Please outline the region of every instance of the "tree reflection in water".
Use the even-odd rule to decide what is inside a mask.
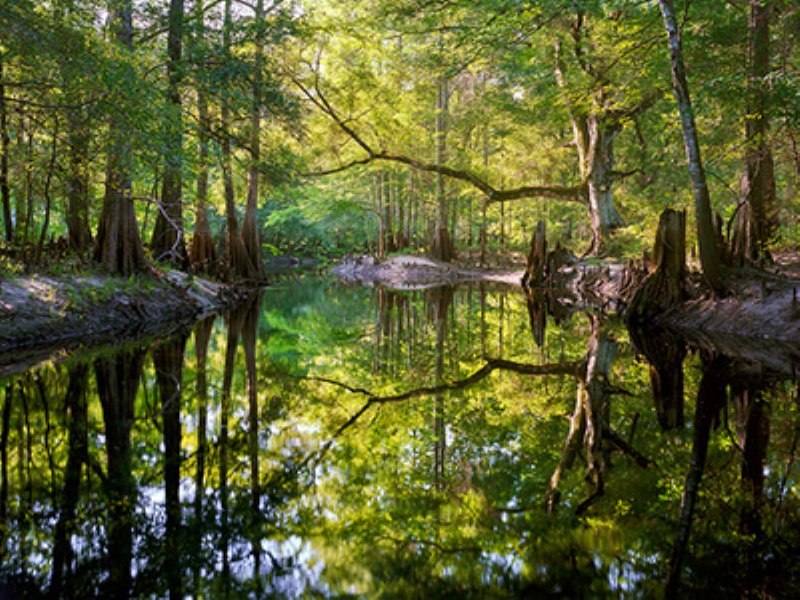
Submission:
[[[552,299],[489,286],[407,292],[344,287],[319,278],[306,278],[265,289],[222,318],[201,320],[193,329],[119,351],[102,349],[5,379],[0,426],[1,593],[58,597],[387,595],[392,596],[676,596],[714,593],[787,597],[799,592],[800,512],[795,461],[800,436],[795,353],[774,350],[765,363],[712,345],[680,341],[662,331],[630,332],[600,313],[575,314]]]

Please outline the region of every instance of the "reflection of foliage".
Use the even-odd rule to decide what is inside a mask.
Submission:
[[[472,596],[558,595],[567,596],[660,595],[693,446],[690,428],[662,431],[652,405],[648,366],[634,361],[627,333],[613,322],[603,329],[618,349],[608,376],[611,428],[656,465],[645,469],[614,445],[609,445],[603,492],[580,516],[574,511],[587,496],[585,451],[580,447],[573,465],[561,474],[559,510],[547,514],[544,500],[565,441],[578,387],[574,375],[536,377],[501,369],[459,388],[374,404],[344,431],[337,433],[364,405],[366,398],[312,378],[334,380],[380,397],[398,397],[407,391],[465,380],[494,357],[535,366],[584,360],[592,321],[580,315],[548,327],[544,346],[538,350],[529,329],[524,296],[490,289],[398,293],[342,286],[320,278],[299,278],[264,289],[255,348],[258,379],[255,415],[250,404],[241,346],[235,349],[225,437],[221,410],[228,332],[221,318],[210,332],[206,364],[207,406],[196,389],[202,380],[195,335],[187,342],[180,404],[181,524],[178,538],[166,544],[163,408],[153,360],[145,360],[131,428],[131,469],[136,507],[131,517],[135,594],[163,596],[169,592],[168,551],[180,555],[183,593],[247,595]],[[6,518],[2,536],[3,577],[27,579],[42,590],[51,584],[50,557],[67,480],[67,463],[75,438],[65,403],[74,365],[51,364],[7,382],[0,407],[8,411]],[[740,515],[749,498],[743,489],[734,419],[711,432],[705,478],[701,487],[684,584],[700,593],[712,585],[721,590],[718,572],[731,573],[723,589],[734,596],[746,585],[739,569],[750,540],[741,530]],[[800,449],[795,384],[779,384],[770,393],[771,429],[762,520],[766,590],[796,578],[798,490],[794,457]],[[91,369],[85,383],[87,446],[69,538],[76,553],[66,582],[75,595],[94,596],[107,576],[107,466],[104,415]],[[701,378],[697,357],[686,359],[686,398],[694,398]],[[229,321],[253,327],[246,314]],[[686,421],[693,420],[694,402],[686,403]],[[204,473],[199,495],[195,493],[200,466]]]

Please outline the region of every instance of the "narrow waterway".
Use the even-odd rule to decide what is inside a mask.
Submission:
[[[353,595],[359,597],[649,597],[679,593],[791,597],[800,594],[800,466],[800,388],[796,355],[778,353],[765,363],[742,354],[688,346],[661,332],[628,332],[622,324],[595,313],[546,315],[546,302],[527,298],[518,290],[482,285],[401,293],[343,284],[311,274],[270,286],[227,315],[208,319],[176,336],[114,350],[96,349],[1,380],[0,594],[69,597],[284,597]]]

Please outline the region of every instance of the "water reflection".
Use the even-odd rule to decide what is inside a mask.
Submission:
[[[674,596],[710,593],[792,596],[800,584],[799,488],[794,463],[800,437],[795,354],[771,354],[767,362],[753,360],[758,348],[736,353],[654,331],[629,332],[600,313],[574,313],[550,299],[487,286],[402,293],[339,286],[323,279],[305,278],[267,288],[221,318],[202,321],[189,331],[129,348],[50,363],[3,382],[0,501],[0,594],[56,597],[385,595],[390,596]]]

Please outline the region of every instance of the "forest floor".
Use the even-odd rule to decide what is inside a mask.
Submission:
[[[42,275],[3,275],[0,279],[0,375],[23,368],[58,353],[68,353],[79,348],[107,344],[119,345],[140,337],[165,335],[202,317],[234,303],[243,293],[236,289],[173,270],[156,277],[121,278],[98,275],[64,276]]]

